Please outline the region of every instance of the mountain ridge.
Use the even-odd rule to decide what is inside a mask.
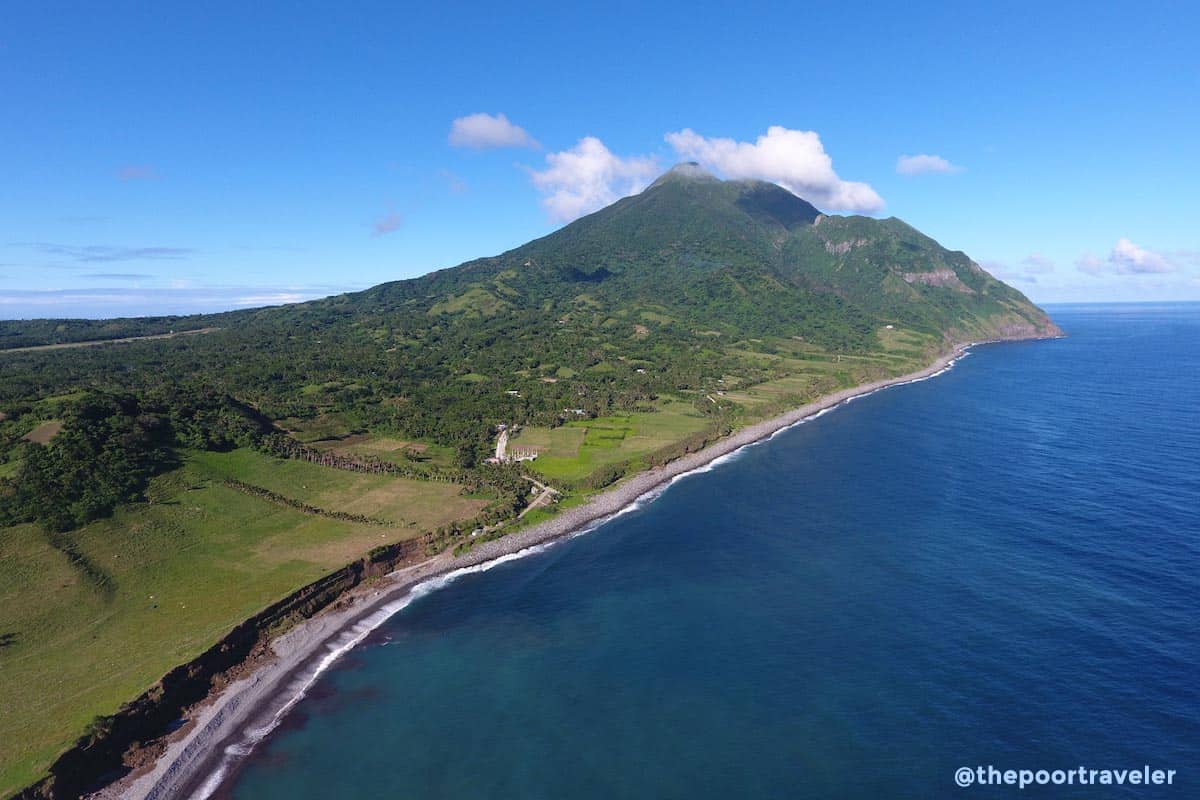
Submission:
[[[950,251],[900,219],[829,215],[778,185],[762,181],[722,181],[691,163],[674,167],[644,190],[510,251],[412,279],[382,284],[358,294],[364,297],[426,288],[434,293],[471,288],[494,298],[498,305],[512,304],[515,292],[539,301],[557,293],[530,284],[521,273],[532,269],[538,280],[601,284],[624,278],[626,292],[614,292],[613,301],[633,301],[630,290],[647,289],[638,276],[653,279],[657,293],[676,294],[677,304],[687,300],[697,321],[729,322],[710,303],[695,296],[725,289],[731,295],[747,288],[739,278],[773,278],[793,303],[823,295],[839,297],[852,317],[863,311],[894,316],[888,322],[979,336],[1023,329],[1036,336],[1060,333],[1045,314],[1020,293],[990,275],[961,251]],[[803,330],[786,331],[786,308],[778,308],[778,324],[757,324],[758,332],[803,335]],[[947,286],[975,299],[938,296]],[[926,306],[920,309],[887,304],[887,298]],[[771,297],[760,296],[756,299],[778,307]],[[711,272],[723,272],[721,280],[703,276]],[[495,278],[510,269],[517,273]]]

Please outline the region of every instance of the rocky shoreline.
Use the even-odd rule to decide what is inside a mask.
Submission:
[[[699,451],[628,478],[579,507],[564,510],[551,519],[498,539],[482,542],[458,557],[447,551],[414,565],[391,573],[372,585],[352,588],[339,601],[270,642],[271,657],[196,706],[184,726],[172,735],[150,769],[134,772],[90,796],[98,800],[163,800],[209,794],[224,778],[226,748],[243,749],[247,730],[269,731],[325,667],[403,605],[414,586],[460,570],[484,565],[572,534],[611,517],[677,477],[702,468],[713,461],[850,400],[888,387],[933,377],[950,367],[971,345],[961,345],[920,371],[843,390],[773,418],[741,429]]]

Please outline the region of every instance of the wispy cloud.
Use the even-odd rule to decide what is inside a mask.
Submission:
[[[1120,275],[1161,274],[1177,271],[1182,254],[1176,254],[1178,258],[1171,258],[1138,245],[1123,236],[1116,243],[1106,258],[1100,258],[1090,253],[1083,254],[1076,261],[1076,267],[1082,272],[1093,275],[1114,274]]]
[[[773,182],[826,209],[874,213],[884,208],[884,201],[874,189],[866,183],[842,180],[834,169],[817,132],[787,129],[781,126],[771,126],[765,135],[759,136],[754,143],[736,141],[731,138],[707,138],[690,129],[666,134],[665,139],[683,159],[696,161],[713,170],[735,179],[752,178]]]
[[[231,245],[231,248],[238,251],[247,252],[273,252],[296,253],[303,253],[308,252],[308,248],[296,246],[263,244],[252,244],[239,243]]]
[[[402,228],[403,220],[400,214],[394,211],[391,211],[375,222],[372,226],[373,236],[383,236],[394,232]]]
[[[100,280],[131,281],[152,279],[154,276],[143,273],[82,273],[79,277],[84,278]]]
[[[118,178],[123,182],[146,180],[156,180],[161,177],[155,168],[151,166],[142,164],[144,165],[125,165],[118,170]]]
[[[77,317],[96,318],[198,313],[300,302],[363,288],[359,286],[320,285],[277,287],[199,287],[190,285],[177,287],[95,288],[0,291],[0,318]]]
[[[896,166],[896,172],[901,175],[912,176],[927,174],[954,174],[964,171],[963,167],[953,164],[941,156],[930,154],[920,154],[916,155],[903,155],[898,158]]]
[[[244,295],[231,300],[235,305],[245,307],[278,305],[301,302],[313,296],[302,292],[267,292],[258,294]]]
[[[603,207],[621,198],[641,191],[659,173],[659,165],[654,157],[635,156],[623,158],[612,153],[597,137],[584,137],[571,149],[546,155],[546,169],[529,171],[535,187],[545,195],[542,205],[553,220],[567,222]]]
[[[448,142],[453,146],[475,149],[519,148],[539,148],[540,144],[521,127],[513,123],[502,113],[492,115],[485,113],[475,113],[453,120]]]
[[[1167,255],[1167,258],[1181,270],[1191,270],[1200,269],[1200,251],[1194,250],[1177,250]]]
[[[466,194],[469,190],[469,185],[460,177],[451,171],[443,169],[438,172],[439,176],[444,182],[449,191],[453,194]]]
[[[1038,253],[1033,253],[1025,258],[1021,263],[1027,272],[1038,274],[1053,272],[1056,266],[1054,261]]]
[[[1054,271],[1056,266],[1052,260],[1038,253],[1033,253],[1014,265],[996,261],[984,261],[980,265],[993,275],[1004,280],[1013,282],[1034,284],[1038,283],[1039,277]]]
[[[155,246],[151,247],[138,247],[103,245],[68,245],[45,242],[12,242],[10,246],[30,248],[40,253],[69,259],[81,263],[101,263],[146,260],[180,260],[188,258],[196,252],[193,248]]]

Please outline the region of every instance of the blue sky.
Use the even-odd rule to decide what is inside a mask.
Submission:
[[[951,248],[962,250],[1040,302],[1200,299],[1200,11],[1186,3],[645,4],[404,4],[7,4],[0,19],[0,317],[102,316],[215,310],[324,295],[415,275],[509,249],[642,185],[682,158],[693,158],[730,177],[751,176],[780,181],[827,210],[901,217]]]

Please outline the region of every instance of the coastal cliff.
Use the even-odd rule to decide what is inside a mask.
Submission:
[[[89,731],[53,763],[46,778],[12,796],[14,800],[62,800],[83,796],[151,762],[164,751],[161,738],[172,732],[188,710],[245,673],[256,669],[271,660],[270,641],[296,624],[345,601],[350,591],[371,579],[378,578],[424,556],[425,541],[412,540],[377,548],[366,556],[307,585],[238,625],[199,657],[170,671],[146,692],[121,708],[116,714],[97,720]]]

